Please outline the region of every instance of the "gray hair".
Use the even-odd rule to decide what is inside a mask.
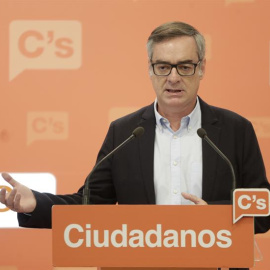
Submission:
[[[149,37],[147,43],[147,50],[149,59],[152,59],[153,53],[153,46],[158,43],[163,41],[172,39],[172,38],[184,36],[189,36],[194,37],[197,47],[199,60],[203,60],[205,56],[205,40],[202,34],[201,34],[192,26],[188,24],[181,22],[169,22],[159,26],[155,29],[153,31]]]

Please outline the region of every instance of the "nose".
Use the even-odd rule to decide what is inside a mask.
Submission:
[[[178,73],[175,67],[173,67],[171,71],[171,72],[167,77],[168,82],[173,83],[173,84],[179,82],[181,79],[181,77]]]

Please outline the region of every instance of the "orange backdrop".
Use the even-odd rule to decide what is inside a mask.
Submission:
[[[266,0],[0,0],[0,87],[1,95],[0,118],[0,171],[19,172],[49,172],[55,175],[57,182],[57,193],[71,193],[78,189],[93,166],[98,152],[111,120],[152,102],[155,98],[148,76],[146,41],[151,31],[158,25],[167,21],[180,20],[194,25],[205,35],[207,44],[207,59],[206,74],[198,94],[210,104],[233,110],[251,120],[257,132],[268,175],[270,171],[270,101],[269,80],[270,1]],[[24,270],[51,269],[51,230],[15,229],[0,229],[0,269]],[[255,265],[254,270],[266,270],[270,268],[270,233],[258,237],[257,242],[265,259]]]

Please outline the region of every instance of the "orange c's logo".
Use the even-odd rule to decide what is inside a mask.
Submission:
[[[270,193],[268,189],[262,188],[251,188],[247,189],[235,189],[233,195],[233,223],[235,223],[240,219],[245,216],[266,216],[270,215]]]
[[[10,187],[6,186],[0,185],[0,191],[3,187],[4,188],[8,191],[6,192],[11,192],[12,189]],[[9,211],[10,209],[6,207],[4,208],[0,208],[0,213],[3,212]]]

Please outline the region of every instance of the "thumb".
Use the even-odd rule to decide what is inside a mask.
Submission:
[[[181,194],[185,199],[189,199],[190,198],[190,194],[185,192],[181,192]]]
[[[12,187],[16,187],[18,184],[18,182],[12,178],[9,174],[4,172],[3,174],[2,172],[2,175],[3,179],[9,183]]]

